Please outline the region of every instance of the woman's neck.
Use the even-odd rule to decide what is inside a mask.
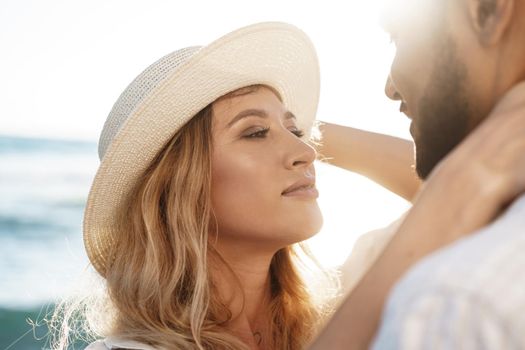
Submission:
[[[236,252],[220,247],[216,247],[222,258],[227,263],[227,267],[222,264],[212,264],[216,271],[212,270],[214,281],[222,298],[232,313],[232,320],[230,324],[230,329],[241,337],[247,343],[255,348],[263,342],[267,320],[266,316],[270,297],[270,266],[274,253],[258,254],[244,250],[234,249]]]

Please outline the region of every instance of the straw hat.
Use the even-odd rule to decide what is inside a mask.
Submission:
[[[319,67],[314,47],[308,37],[296,27],[283,23],[270,22],[247,26],[224,36],[205,47],[193,47],[182,49],[165,56],[142,72],[123,92],[113,107],[104,125],[99,142],[99,155],[101,163],[93,182],[86,205],[83,225],[84,243],[89,259],[97,271],[104,276],[111,259],[108,252],[117,231],[115,222],[116,214],[139,177],[163,147],[179,129],[201,110],[221,96],[242,87],[257,84],[265,84],[275,89],[280,95],[285,106],[298,117],[298,127],[309,132],[315,117],[319,95]]]

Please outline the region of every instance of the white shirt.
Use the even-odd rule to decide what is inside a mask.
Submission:
[[[85,350],[99,350],[122,349],[145,350],[158,350],[158,349],[143,343],[116,337],[108,337],[104,339],[96,341],[90,344]]]
[[[522,196],[497,220],[477,233],[439,251],[424,259],[410,270],[395,287],[391,294],[383,316],[382,324],[373,345],[374,350],[395,349],[466,349],[525,349],[525,196]]]

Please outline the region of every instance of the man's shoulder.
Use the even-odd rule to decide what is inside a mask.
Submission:
[[[470,236],[429,256],[413,267],[400,281],[393,290],[386,306],[379,334],[374,343],[374,349],[458,348],[465,349],[525,349],[525,312],[525,253],[525,195],[510,206],[504,214],[490,225]]]
[[[435,293],[454,293],[471,295],[490,304],[495,303],[500,305],[501,298],[507,298],[509,307],[515,307],[517,303],[525,306],[525,275],[525,196],[522,196],[511,205],[507,211],[492,223],[475,234],[471,235],[452,245],[440,250],[426,258],[412,268],[402,279],[393,291],[392,298],[400,302],[402,298],[407,302],[424,294]]]

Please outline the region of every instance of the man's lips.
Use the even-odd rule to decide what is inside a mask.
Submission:
[[[401,102],[399,110],[400,112],[405,114],[409,119],[412,119],[408,112],[408,108],[406,103],[405,102]]]
[[[399,109],[401,113],[405,114],[407,118],[411,120],[410,126],[409,130],[411,135],[414,140],[415,138],[415,133],[416,129],[413,116],[411,116],[407,105],[405,101],[402,101]]]

